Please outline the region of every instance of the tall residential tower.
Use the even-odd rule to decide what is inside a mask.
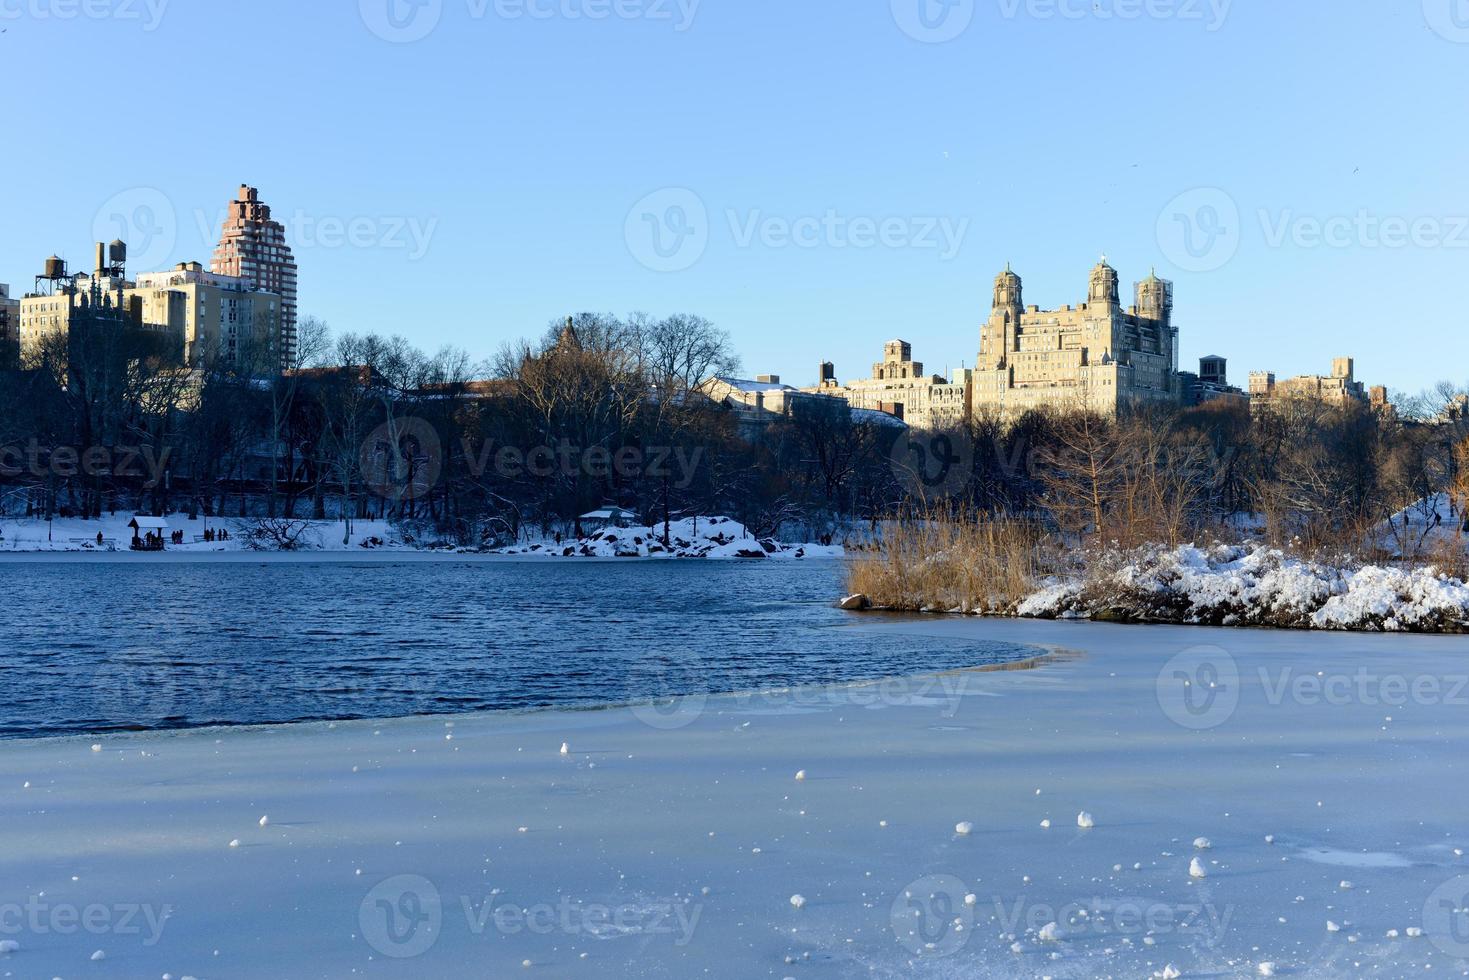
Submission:
[[[270,208],[260,202],[257,188],[242,185],[237,200],[231,202],[220,242],[210,263],[213,274],[252,280],[258,290],[276,294],[281,298],[279,350],[283,369],[294,368],[297,354],[297,266],[287,242],[283,225],[272,219]]]

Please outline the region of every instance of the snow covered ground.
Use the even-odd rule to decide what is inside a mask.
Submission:
[[[1131,620],[1312,629],[1449,632],[1469,630],[1469,586],[1431,567],[1334,566],[1292,557],[1261,545],[1145,549],[1107,566],[1091,568],[1085,577],[1054,583],[1018,604],[1017,614],[1029,617],[1104,616]]]
[[[610,527],[590,532],[579,538],[533,542],[499,550],[499,554],[567,558],[663,558],[740,559],[842,557],[844,550],[840,545],[791,544],[769,539],[757,539],[741,524],[727,517],[697,517],[671,521],[667,528],[668,545],[664,546],[665,528],[663,524],[622,528]]]
[[[1463,638],[1257,631],[955,618],[891,622],[870,618],[857,629],[1016,641],[1069,650],[1029,670],[1008,669],[785,695],[707,698],[646,707],[4,743],[0,753],[0,950],[0,975],[23,977],[549,977],[756,978],[1413,977],[1469,975],[1469,777],[1469,668]]]
[[[451,548],[427,549],[406,539],[402,529],[386,521],[357,520],[345,542],[341,521],[273,521],[277,535],[261,534],[262,521],[237,518],[189,518],[183,514],[168,515],[169,531],[184,531],[185,544],[168,544],[165,555],[206,555],[244,553],[252,557],[308,554],[322,560],[383,552],[460,557],[481,552]],[[492,552],[498,556],[608,558],[831,558],[844,556],[841,545],[794,544],[754,538],[742,525],[726,517],[699,517],[670,522],[670,548],[663,547],[663,526],[597,530],[580,539],[534,541]],[[60,518],[48,523],[44,520],[0,517],[0,557],[8,553],[72,553],[87,555],[129,554],[133,533],[127,526],[133,515],[120,513],[95,520]],[[206,530],[229,532],[229,540],[204,541]],[[281,536],[291,536],[295,547],[285,551],[279,547]],[[158,552],[138,556],[152,562],[160,559]]]
[[[58,518],[50,522],[34,518],[0,517],[0,552],[60,552],[97,553],[128,552],[134,533],[127,526],[134,514],[121,512],[98,519]],[[357,551],[373,549],[408,550],[394,527],[386,521],[355,521],[350,539],[344,542],[343,525],[341,521],[294,521],[291,530],[302,529],[296,546],[303,551]],[[258,525],[258,521],[235,518],[188,518],[186,513],[168,515],[169,533],[178,529],[184,532],[186,542],[181,545],[167,544],[168,553],[196,554],[251,551],[250,534]],[[206,542],[202,539],[207,531],[228,531],[230,540]],[[100,546],[96,539],[99,532],[104,536]]]
[[[1434,548],[1447,546],[1469,540],[1469,533],[1464,533],[1465,517],[1454,506],[1449,494],[1441,493],[1426,497],[1389,518],[1382,526],[1379,543],[1384,548],[1399,556],[1415,556],[1431,552]]]

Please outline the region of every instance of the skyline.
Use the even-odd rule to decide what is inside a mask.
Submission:
[[[1146,5],[1162,15],[1103,18],[1061,1],[960,2],[938,25],[956,36],[933,44],[897,0],[855,9],[840,19],[766,3],[632,3],[638,17],[589,19],[597,0],[559,0],[549,17],[513,16],[514,5],[431,2],[384,22],[371,1],[304,10],[264,0],[256,25],[287,17],[301,29],[250,50],[254,107],[299,105],[264,126],[254,110],[232,119],[228,91],[211,104],[216,53],[250,36],[227,11],[179,0],[153,7],[118,0],[110,17],[35,17],[45,2],[3,8],[5,59],[17,78],[47,78],[57,105],[83,105],[108,87],[117,50],[126,50],[127,104],[116,112],[122,134],[136,120],[139,136],[98,144],[94,126],[47,127],[47,151],[10,154],[0,197],[0,281],[23,293],[52,251],[83,267],[93,240],[128,239],[135,273],[209,259],[228,200],[241,182],[254,185],[284,223],[301,269],[301,309],[342,331],[400,333],[426,350],[453,343],[481,358],[571,312],[698,312],[730,332],[748,375],[772,373],[802,385],[829,359],[842,379],[863,377],[885,341],[902,336],[935,374],[973,363],[994,277],[1009,262],[1025,281],[1027,302],[1051,309],[1085,299],[1086,273],[1105,252],[1127,287],[1153,269],[1176,283],[1184,369],[1208,353],[1227,357],[1235,384],[1257,369],[1286,375],[1326,373],[1334,356],[1355,356],[1362,378],[1408,394],[1462,374],[1463,308],[1454,287],[1469,256],[1469,223],[1457,187],[1469,139],[1440,125],[1462,101],[1442,79],[1464,75],[1469,38],[1429,0],[1390,11],[1343,10],[1314,2],[1272,11],[1183,0]],[[1339,56],[1368,45],[1396,69],[1380,78]],[[71,69],[53,82],[43,71],[56,44],[67,47]],[[480,82],[447,84],[458,68],[483,62]],[[392,23],[430,30],[417,41],[395,43]],[[180,76],[202,79],[196,91],[161,84]],[[340,86],[307,85],[325,71],[340,77]]]

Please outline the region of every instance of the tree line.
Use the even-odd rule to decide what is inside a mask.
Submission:
[[[1241,529],[1310,549],[1364,543],[1389,516],[1436,493],[1452,492],[1461,521],[1469,462],[1463,389],[1448,384],[1400,404],[1400,416],[1382,416],[1364,405],[1289,400],[1258,414],[1236,405],[1137,409],[1113,418],[1061,408],[1007,420],[980,411],[955,431],[919,434],[870,412],[834,411],[828,398],[793,399],[787,413],[752,427],[750,415],[706,397],[707,379],[740,371],[729,335],[701,317],[588,314],[552,321],[539,337],[507,345],[485,363],[452,346],[428,354],[402,338],[336,332],[310,317],[300,324],[297,360],[284,374],[268,370],[276,352],[242,350],[199,371],[182,371],[141,336],[47,342],[29,353],[23,370],[0,373],[0,513],[92,517],[122,511],[294,520],[366,520],[398,520],[421,541],[473,546],[508,542],[528,533],[576,532],[578,515],[612,503],[655,525],[686,515],[729,514],[760,535],[841,536],[897,515],[945,510],[1036,522],[1084,544],[1126,547],[1148,541],[1179,543]]]

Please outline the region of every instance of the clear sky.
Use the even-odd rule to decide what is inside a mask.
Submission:
[[[0,72],[10,129],[0,167],[0,279],[23,291],[52,251],[85,267],[94,237],[130,239],[134,273],[209,256],[225,205],[241,182],[253,183],[287,226],[301,269],[301,308],[341,330],[399,332],[427,349],[454,343],[482,356],[570,311],[700,312],[732,332],[747,370],[810,384],[822,359],[835,360],[841,379],[865,376],[886,339],[903,336],[934,372],[973,362],[995,275],[1009,261],[1025,280],[1026,302],[1048,307],[1084,300],[1088,271],[1105,251],[1127,287],[1154,266],[1175,284],[1185,366],[1207,352],[1226,355],[1237,384],[1251,370],[1326,373],[1333,355],[1355,355],[1361,379],[1403,390],[1469,376],[1465,292],[1469,258],[1469,3],[1463,0],[247,0],[0,0]]]

